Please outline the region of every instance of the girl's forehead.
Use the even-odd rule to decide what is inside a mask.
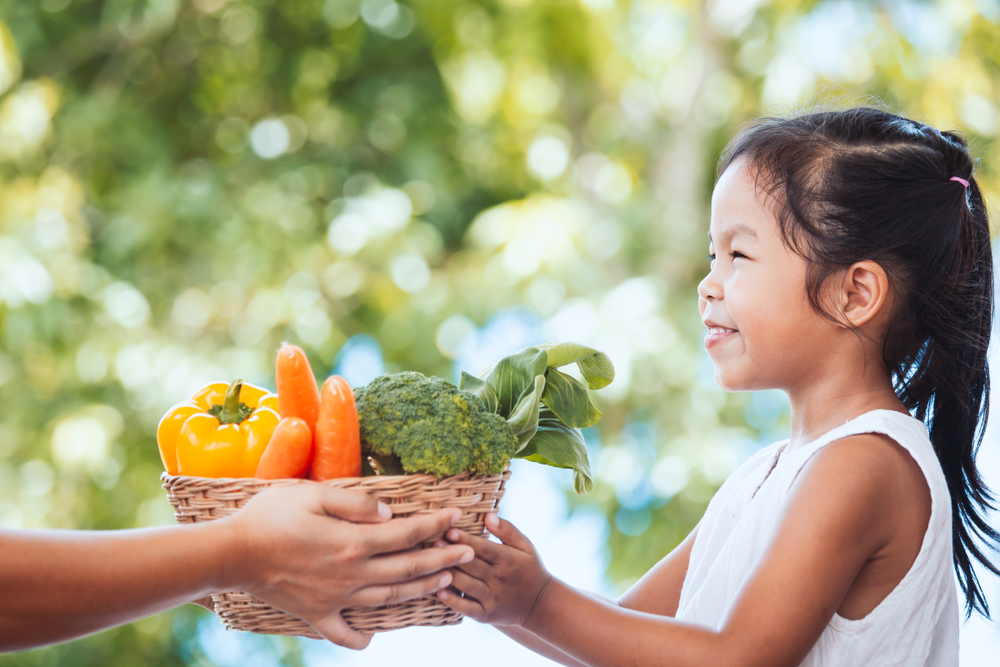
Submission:
[[[776,220],[766,204],[766,194],[757,186],[751,169],[746,168],[746,160],[738,159],[720,176],[712,195],[709,239],[716,243],[728,243],[738,236],[746,237],[752,240],[760,240],[775,231]]]

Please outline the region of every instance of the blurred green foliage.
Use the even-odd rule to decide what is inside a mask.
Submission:
[[[876,95],[908,115],[968,133],[982,159],[980,180],[991,197],[999,185],[991,143],[998,130],[999,8],[994,2],[852,2],[607,0],[65,0],[0,2],[0,398],[0,526],[119,529],[172,521],[160,487],[154,428],[164,410],[208,381],[241,377],[272,385],[273,354],[283,339],[303,345],[320,373],[334,368],[344,342],[361,333],[375,337],[389,371],[409,369],[454,379],[472,340],[499,313],[520,313],[544,340],[577,340],[609,353],[619,372],[615,384],[595,395],[605,419],[587,435],[594,446],[595,490],[573,503],[598,505],[610,520],[610,580],[624,588],[690,532],[714,489],[750,449],[779,435],[787,417],[780,395],[726,395],[714,387],[702,345],[694,286],[704,273],[708,206],[718,153],[741,122],[766,110],[785,109],[812,97]],[[201,612],[188,607],[60,647],[0,658],[1,665],[210,664],[192,639]],[[300,664],[296,644],[275,640],[268,650],[285,664]]]

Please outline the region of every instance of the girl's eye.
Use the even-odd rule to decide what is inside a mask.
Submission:
[[[742,253],[738,251],[734,251],[729,254],[733,259],[740,258],[749,258]],[[715,261],[717,257],[715,253],[712,253],[705,256],[707,260],[711,261]]]

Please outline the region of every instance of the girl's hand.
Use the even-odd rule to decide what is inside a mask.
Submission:
[[[354,606],[380,606],[430,594],[451,584],[452,574],[446,569],[473,560],[473,550],[466,546],[451,545],[443,549],[407,550],[446,532],[460,518],[460,510],[450,509],[388,522],[391,515],[388,507],[365,494],[311,483],[271,489],[254,496],[241,511],[227,519],[238,536],[236,544],[242,544],[242,554],[235,554],[234,562],[242,564],[232,576],[237,582],[234,586],[307,621],[323,636],[337,644],[354,649],[366,648],[371,638],[350,628],[340,615],[343,608]]]
[[[510,523],[499,519],[496,514],[488,514],[484,522],[488,530],[502,541],[502,545],[453,529],[447,533],[447,539],[453,543],[472,546],[477,556],[474,561],[456,566],[452,571],[453,575],[452,587],[466,596],[462,598],[458,593],[445,589],[438,591],[438,597],[450,607],[480,622],[501,626],[522,626],[526,624],[552,578],[543,565],[531,542]],[[445,542],[438,542],[439,546],[447,548]]]

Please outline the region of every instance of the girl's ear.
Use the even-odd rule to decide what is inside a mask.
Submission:
[[[855,327],[861,327],[883,310],[889,295],[889,285],[887,276],[883,268],[875,261],[865,260],[854,264],[846,270],[841,287],[839,298],[841,305],[841,313],[846,322]]]

